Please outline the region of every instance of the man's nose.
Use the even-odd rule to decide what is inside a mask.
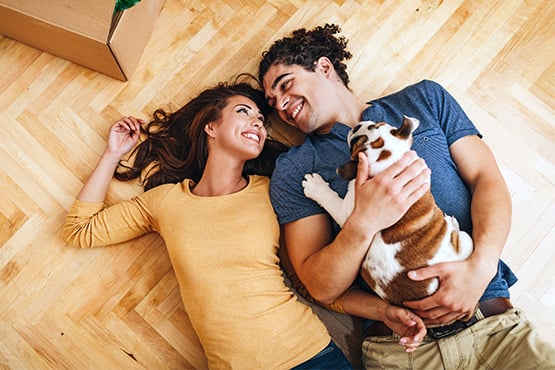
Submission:
[[[284,95],[283,95],[278,98],[278,104],[276,105],[276,109],[282,111],[284,111],[287,107],[288,104],[290,100],[288,96]]]

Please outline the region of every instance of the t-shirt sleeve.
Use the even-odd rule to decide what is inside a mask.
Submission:
[[[312,173],[309,166],[298,158],[304,158],[305,162],[307,157],[295,155],[296,150],[292,148],[289,152],[279,157],[276,163],[276,168],[271,178],[270,185],[270,195],[272,204],[277,215],[280,225],[301,219],[316,214],[325,213],[324,209],[320,207],[317,203],[305,196],[302,184],[305,174]]]
[[[439,84],[433,81],[426,80],[422,82],[426,96],[426,100],[429,105],[429,109],[437,115],[437,121],[440,125],[442,130],[445,134],[449,146],[459,139],[466,136],[475,135],[482,137],[478,130],[459,104],[449,92]]]

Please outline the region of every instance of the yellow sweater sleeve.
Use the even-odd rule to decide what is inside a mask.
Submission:
[[[94,203],[81,201],[76,199],[70,208],[64,225],[62,229],[62,236],[65,242],[71,245],[86,248],[111,245],[127,241],[153,231],[157,231],[156,214],[160,202],[171,187],[176,185],[171,184],[158,187],[129,200],[123,201],[109,207],[105,207],[104,203]]]

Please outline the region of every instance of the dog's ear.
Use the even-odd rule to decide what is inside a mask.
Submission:
[[[414,131],[419,125],[419,120],[415,118],[404,116],[403,122],[401,126],[397,129],[393,129],[390,133],[394,136],[396,136],[402,139],[407,139]]]
[[[358,160],[358,153],[362,151],[365,151],[365,144],[367,140],[368,139],[366,135],[361,135],[352,139],[350,143],[351,153],[351,159],[355,161]]]
[[[350,160],[343,165],[338,168],[337,170],[337,174],[342,178],[347,181],[350,181],[356,178],[358,161]]]

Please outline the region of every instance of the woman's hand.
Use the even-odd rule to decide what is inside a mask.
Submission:
[[[144,123],[144,121],[130,116],[123,117],[114,123],[111,127],[109,133],[106,151],[120,157],[127,153],[134,147],[138,140],[140,132],[140,125]]]
[[[407,309],[392,305],[389,304],[385,312],[385,318],[384,322],[387,326],[401,337],[399,344],[403,346],[406,352],[413,352],[421,343],[427,332],[426,328],[422,319],[412,312]]]
[[[76,199],[88,202],[103,202],[106,196],[109,184],[122,156],[131,150],[137,142],[140,134],[140,126],[143,120],[132,117],[122,117],[111,126],[108,137],[107,147],[89,178],[83,186]]]

